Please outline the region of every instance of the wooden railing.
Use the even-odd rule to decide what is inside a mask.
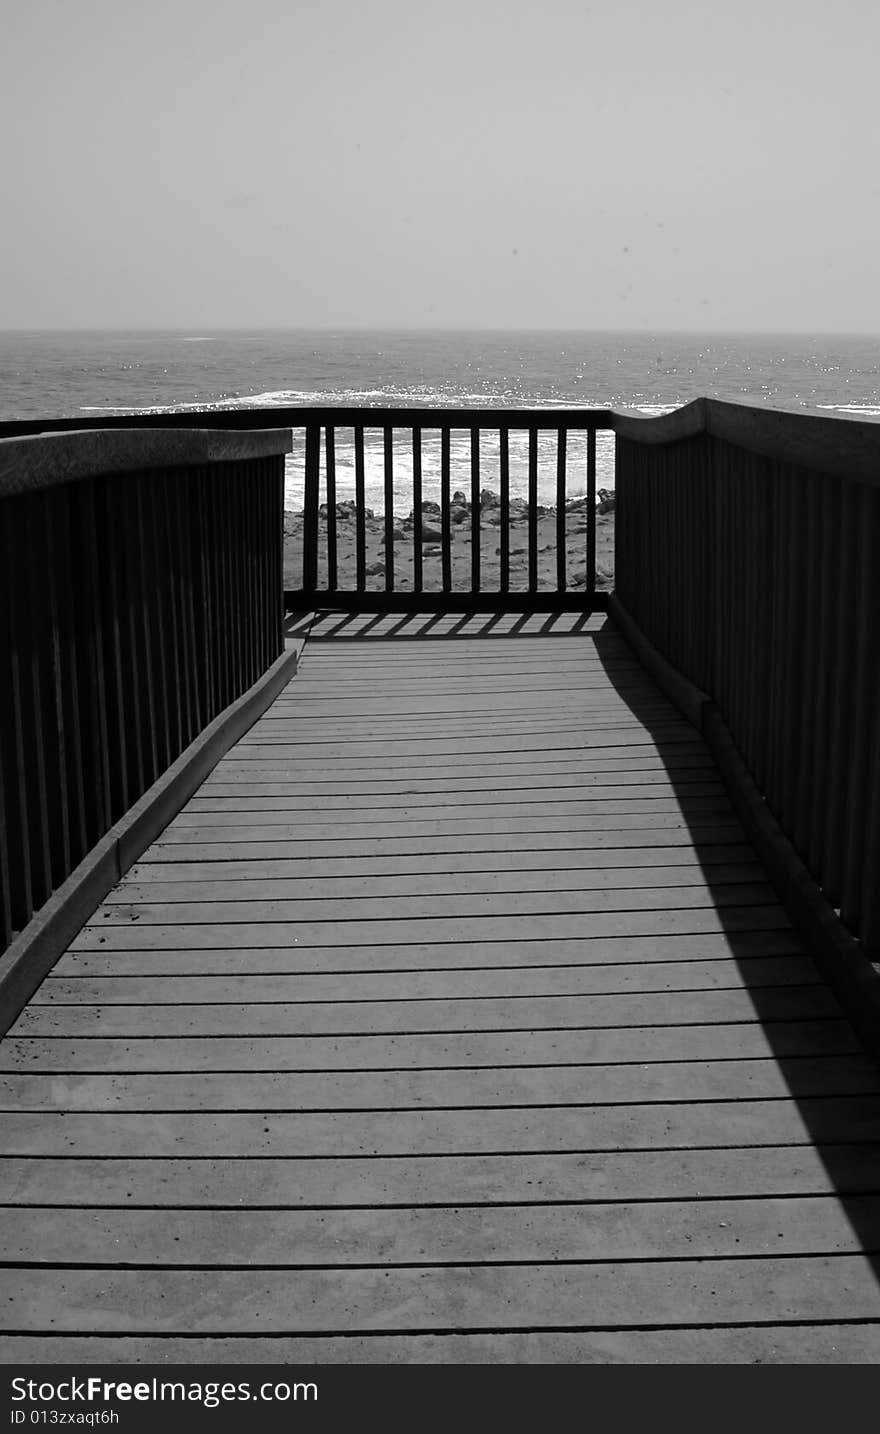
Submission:
[[[214,718],[269,667],[283,650],[281,551],[284,453],[290,446],[288,433],[148,432],[83,432],[0,440],[0,952],[108,830]]]
[[[616,594],[637,625],[668,661],[715,701],[761,793],[814,878],[871,955],[880,956],[880,426],[700,400],[663,418],[641,419],[601,410],[289,409],[231,411],[209,417],[228,431],[290,423],[299,433],[305,474],[300,583],[285,594],[288,607],[487,606],[605,606],[595,581],[597,432],[616,432]],[[185,486],[153,472],[124,482],[104,477],[2,502],[4,552],[0,620],[19,645],[0,683],[4,820],[9,833],[0,867],[2,937],[39,904],[58,876],[211,715],[278,650],[282,504],[280,458],[263,468],[256,462],[208,489],[209,474],[190,471]],[[379,583],[367,584],[365,445],[381,443],[384,561]],[[340,574],[336,475],[341,432],[347,428],[354,466],[355,560],[349,582]],[[554,580],[542,590],[538,580],[539,449],[554,463]],[[423,455],[428,441],[439,445],[439,555],[429,572],[421,524]],[[137,428],[128,457],[149,470],[148,439],[153,428],[189,429],[207,421],[205,413],[107,419],[96,427]],[[395,461],[402,439],[410,467],[412,529],[401,535],[395,525]],[[497,576],[488,580],[480,492],[498,483]],[[453,582],[451,531],[453,517],[463,518],[471,539],[467,582]],[[584,499],[583,551],[573,555],[565,520],[573,479]],[[510,482],[513,441],[524,448],[526,506],[513,515]],[[513,583],[510,532],[514,520],[527,543],[525,578]],[[394,543],[412,545],[412,587],[403,593],[395,572]],[[0,424],[0,434],[64,427],[56,422]],[[586,583],[570,587],[571,558],[586,565]],[[488,472],[480,444],[489,435],[498,466]],[[453,503],[453,486],[463,487],[467,511]],[[55,727],[64,739],[55,756]]]
[[[609,409],[511,409],[275,407],[205,413],[115,416],[93,420],[6,421],[0,424],[0,436],[52,431],[61,428],[189,428],[208,424],[219,429],[292,428],[303,486],[303,524],[298,540],[297,570],[284,595],[289,611],[306,606],[383,607],[393,594],[395,606],[530,606],[539,595],[559,606],[602,608],[607,598],[596,578],[597,432],[611,434],[613,415]],[[374,503],[383,524],[383,572],[377,580],[367,573],[367,459],[381,449],[382,489]],[[354,504],[355,551],[350,573],[341,564],[337,510],[341,495],[337,476],[342,448],[352,457],[353,479],[346,502]],[[430,445],[436,450],[439,562],[425,553],[434,544],[423,537],[422,504],[429,499],[425,458]],[[463,526],[471,542],[465,578],[457,578],[453,561],[453,520],[463,516],[452,500],[456,489],[464,491],[468,509]],[[539,576],[538,523],[552,520],[555,549],[552,576]],[[480,496],[485,487],[498,495],[497,523],[491,526],[493,552],[487,552],[489,527],[482,522]],[[403,519],[412,553],[412,581],[404,586],[394,554],[402,552],[399,519]],[[524,538],[527,551],[522,577],[514,571],[511,531]],[[404,451],[408,463],[407,512],[401,512],[401,483],[394,457]],[[573,500],[584,523],[575,540],[565,531]],[[522,471],[524,494],[519,500],[511,496],[515,468]]]
[[[428,606],[465,600],[472,607],[512,606],[512,600],[533,604],[541,592],[552,595],[555,605],[601,605],[596,582],[596,433],[611,428],[612,416],[608,410],[366,409],[330,409],[306,411],[302,572],[302,590],[287,593],[290,607],[332,600],[335,607],[385,607],[393,595],[395,606]],[[365,449],[368,434],[382,445],[383,568],[380,591],[367,580]],[[341,432],[354,456],[355,565],[346,582],[341,574],[338,553],[336,458]],[[430,437],[439,451],[438,527],[439,562],[429,576],[424,553],[437,539],[425,537],[423,508],[425,443]],[[539,581],[538,518],[545,510],[539,500],[539,442],[546,450],[543,461],[552,465],[550,504],[555,549],[552,579]],[[395,456],[402,442],[411,474],[411,512],[403,518],[410,531],[401,533],[396,509]],[[462,523],[470,548],[466,581],[453,580],[453,517]],[[515,509],[511,501],[512,438],[522,452],[526,494]],[[482,495],[487,489],[499,505],[490,530],[492,543],[498,544],[498,564],[488,562]],[[521,581],[512,578],[511,529],[514,524],[523,531],[527,556]],[[579,553],[566,532],[570,503],[579,501],[585,523]],[[395,544],[400,553],[404,544],[412,546],[412,583],[405,586],[396,579]],[[583,568],[585,581],[570,593],[572,563]],[[455,461],[453,444],[454,439],[463,439],[467,451]],[[577,434],[581,453],[573,459],[570,440]],[[464,503],[452,503],[456,488],[464,495]],[[492,446],[491,461],[482,453],[483,445]]]
[[[880,425],[701,401],[653,421],[616,416],[616,595],[653,645],[715,703],[770,810],[830,903],[873,959],[880,957]]]

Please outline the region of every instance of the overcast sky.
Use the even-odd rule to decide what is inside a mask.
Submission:
[[[871,0],[238,0],[3,0],[0,109],[4,219],[0,225],[0,327],[414,326],[749,329],[880,332],[880,4]]]

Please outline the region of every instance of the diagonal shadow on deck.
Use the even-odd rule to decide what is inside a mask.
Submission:
[[[616,660],[620,638],[611,618],[605,620],[594,636],[595,649],[611,684],[647,732],[654,734],[657,748],[673,786],[680,793],[682,814],[690,830],[694,852],[700,861],[707,885],[717,900],[716,909],[766,1038],[815,1150],[827,1171],[830,1186],[848,1218],[879,1283],[880,1275],[880,1130],[876,1100],[848,1080],[848,1068],[838,1069],[837,1054],[817,1027],[814,1037],[793,1048],[789,1019],[779,1013],[775,988],[756,977],[754,958],[735,923],[729,920],[730,908],[724,903],[724,887],[717,882],[712,842],[707,842],[705,825],[689,811],[686,782],[675,762],[674,749],[664,742],[655,711],[642,689],[620,684]],[[845,1035],[842,1024],[840,1052],[851,1050],[855,1036],[847,1021]],[[878,1070],[876,1059],[867,1052],[863,1068]],[[821,974],[814,968],[813,981],[821,983]]]

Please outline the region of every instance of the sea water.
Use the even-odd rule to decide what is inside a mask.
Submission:
[[[741,334],[419,331],[240,331],[232,332],[0,332],[0,418],[40,418],[187,411],[211,413],[237,408],[282,406],[612,408],[649,415],[667,412],[701,395],[796,411],[835,413],[880,421],[880,337]],[[394,434],[394,510],[404,516],[412,506],[412,437],[403,429]],[[384,507],[384,444],[381,429],[367,429],[365,448],[366,501],[377,513]],[[336,437],[336,488],[339,501],[355,494],[352,430],[343,428]],[[556,436],[551,430],[539,439],[539,501],[552,506],[556,490]],[[587,435],[570,433],[567,444],[568,497],[577,497],[586,490]],[[294,448],[286,467],[286,507],[295,510],[303,506],[304,430],[294,429]],[[440,443],[438,430],[425,430],[422,446],[423,498],[436,499],[439,493]],[[451,445],[452,486],[469,492],[471,468],[470,435],[454,430]],[[527,436],[510,434],[510,489],[513,496],[526,496],[528,476]],[[480,486],[498,488],[499,436],[489,430],[480,439]],[[597,441],[597,486],[613,489],[613,440],[600,432]]]

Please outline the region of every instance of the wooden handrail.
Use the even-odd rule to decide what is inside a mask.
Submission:
[[[700,398],[666,415],[651,417],[613,412],[610,425],[618,437],[646,445],[663,445],[706,434],[762,457],[796,464],[803,468],[869,484],[880,484],[880,423],[843,417],[786,411],[710,399]]]
[[[64,431],[115,429],[188,428],[239,430],[302,427],[311,422],[323,427],[329,423],[341,428],[353,426],[434,429],[447,425],[453,428],[469,428],[474,421],[486,428],[504,427],[514,430],[569,428],[579,430],[611,429],[615,415],[610,408],[541,408],[409,406],[405,407],[341,406],[334,405],[304,406],[286,405],[240,409],[187,410],[178,412],[121,414],[87,418],[15,419],[0,421],[0,437]]]
[[[223,429],[155,429],[134,433],[126,429],[91,428],[6,437],[0,424],[0,498],[34,492],[80,479],[139,471],[189,467],[220,462],[248,461],[291,451],[290,430],[275,428],[245,433],[233,433]]]

